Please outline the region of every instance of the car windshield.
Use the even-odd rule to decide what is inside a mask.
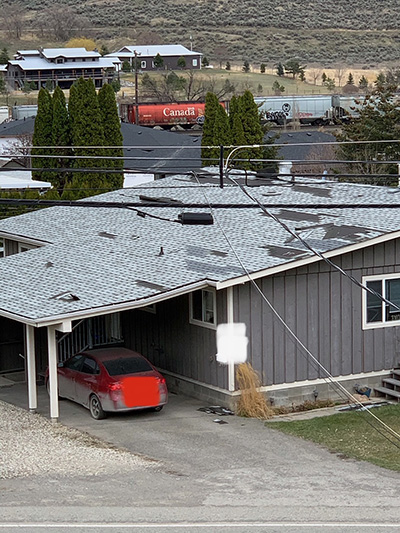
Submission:
[[[153,370],[148,362],[144,358],[138,357],[123,357],[125,358],[114,359],[106,361],[102,361],[107,371],[110,376],[132,374],[144,372]]]

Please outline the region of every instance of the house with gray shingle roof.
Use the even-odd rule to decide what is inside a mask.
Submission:
[[[18,50],[13,59],[7,62],[5,78],[12,89],[21,89],[25,83],[34,83],[37,89],[45,86],[46,82],[50,81],[64,89],[69,88],[78,78],[92,79],[96,87],[101,87],[105,83],[111,82],[114,78],[119,61],[114,58],[104,57],[97,51],[88,51],[84,48],[64,48],[46,49],[40,48],[36,50]]]
[[[352,391],[355,383],[374,386],[399,363],[400,315],[395,305],[400,304],[400,199],[397,189],[317,180],[249,179],[245,194],[237,184],[227,181],[222,190],[216,177],[205,174],[195,177],[189,174],[174,176],[130,189],[111,192],[81,201],[77,205],[52,207],[0,221],[0,235],[4,243],[5,257],[0,259],[1,295],[0,372],[11,356],[3,354],[5,323],[24,325],[29,366],[39,371],[87,347],[118,343],[142,353],[165,374],[171,389],[192,394],[209,401],[229,403],[238,393],[233,371],[216,362],[216,325],[233,321],[245,324],[249,341],[248,360],[262,377],[262,389],[275,404],[314,399],[315,390],[319,397],[337,399],[335,389],[326,382],[326,372],[338,379],[343,386]],[[182,224],[183,220],[193,221],[202,214],[212,215],[212,225]],[[386,302],[360,288],[361,282],[386,298]],[[52,408],[52,417],[59,416],[55,403]],[[257,203],[266,206],[267,214]]]

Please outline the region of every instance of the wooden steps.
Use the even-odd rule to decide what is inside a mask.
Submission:
[[[388,397],[388,399],[394,399],[399,402],[400,400],[400,369],[393,369],[391,372],[391,377],[383,378],[382,381],[382,386],[373,388],[376,395],[381,396]]]

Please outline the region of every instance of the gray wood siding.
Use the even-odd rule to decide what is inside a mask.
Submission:
[[[259,286],[279,314],[322,365],[334,376],[389,369],[400,364],[400,326],[362,331],[362,290],[347,278],[325,263],[316,263],[310,266],[296,269],[258,281]],[[234,287],[235,321],[246,323],[249,340],[249,360],[262,376],[264,384],[278,384],[324,377],[323,371],[307,356],[250,283]],[[374,275],[398,272],[400,277],[400,239],[337,257],[334,262],[360,281],[364,275]]]
[[[136,350],[146,356],[153,364],[162,369],[196,380],[216,386],[227,388],[227,369],[216,362],[216,330],[189,323],[189,294],[159,303],[157,303],[155,314],[142,310],[134,310],[123,313],[121,317],[122,329],[126,347]],[[217,296],[217,322],[226,322],[226,291],[221,291]]]
[[[4,255],[7,256],[12,255],[18,253],[18,242],[10,239],[4,239]]]

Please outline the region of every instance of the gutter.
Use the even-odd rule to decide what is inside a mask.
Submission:
[[[205,280],[189,285],[147,298],[135,301],[131,301],[92,308],[83,311],[79,311],[46,317],[39,319],[32,319],[0,309],[0,316],[29,325],[36,327],[40,327],[51,326],[67,320],[75,320],[87,318],[129,310],[137,309],[192,292],[199,289],[210,287],[216,288],[216,282]]]

